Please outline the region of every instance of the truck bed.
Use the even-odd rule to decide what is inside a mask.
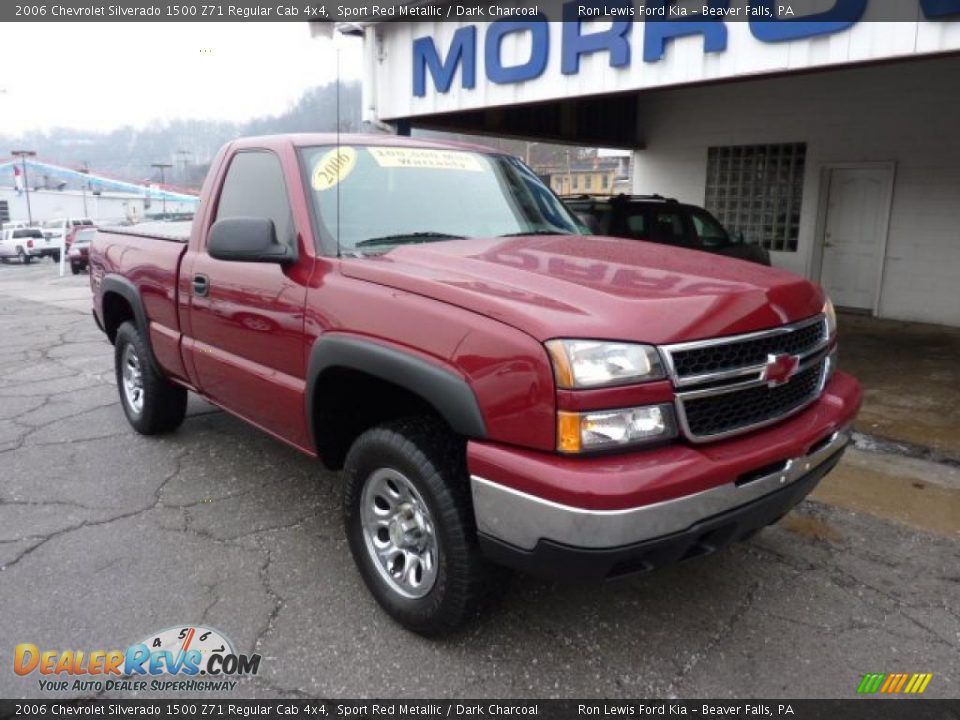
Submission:
[[[135,225],[99,228],[90,248],[91,278],[110,276],[125,278],[142,304],[150,341],[157,359],[175,377],[184,378],[186,373],[180,353],[180,321],[177,300],[179,268],[182,257],[187,251],[191,222],[154,222]],[[101,294],[95,292],[94,304],[102,314]]]
[[[120,234],[176,242],[186,244],[190,238],[192,221],[177,221],[173,222],[156,221],[152,222],[143,222],[128,226],[108,226],[97,228],[100,233]]]

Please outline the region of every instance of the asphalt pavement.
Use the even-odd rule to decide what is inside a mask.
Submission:
[[[0,697],[67,697],[40,692],[37,673],[20,678],[11,669],[15,644],[32,643],[43,649],[106,650],[126,647],[160,629],[198,623],[221,630],[240,652],[263,655],[259,675],[244,679],[230,697],[528,698],[852,697],[865,672],[933,672],[926,697],[960,696],[960,519],[950,513],[930,528],[915,517],[896,522],[855,502],[806,501],[783,522],[724,552],[645,576],[600,586],[564,586],[516,576],[499,607],[452,638],[430,641],[405,632],[382,613],[361,583],[341,532],[339,478],[312,460],[193,397],[181,430],[161,438],[140,437],[126,424],[114,386],[112,348],[91,320],[88,276],[58,278],[53,263],[0,266],[0,639]],[[875,467],[897,480],[901,460],[870,448],[852,451],[836,473],[854,471],[867,496]],[[959,488],[956,466],[928,463],[919,472],[954,501]]]

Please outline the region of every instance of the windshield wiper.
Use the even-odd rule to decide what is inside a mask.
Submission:
[[[515,232],[499,235],[496,237],[504,237],[534,236],[543,235],[573,235],[574,233],[557,229],[557,230],[538,229],[536,230]]]
[[[358,242],[355,247],[365,247],[381,245],[389,245],[410,244],[422,242],[426,239],[463,239],[464,236],[439,232],[429,231],[421,231],[423,232],[403,233],[372,238]]]

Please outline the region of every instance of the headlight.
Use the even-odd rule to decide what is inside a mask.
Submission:
[[[648,345],[582,340],[559,339],[548,341],[546,346],[551,357],[558,387],[565,389],[582,389],[634,383],[663,378],[664,374],[657,349]]]
[[[665,440],[675,437],[677,433],[672,406],[667,404],[613,410],[597,411],[582,413],[562,411],[558,412],[558,451],[566,453],[577,453],[621,447]]]
[[[826,318],[828,337],[832,339],[837,335],[837,318],[835,309],[831,300],[828,298],[823,307],[822,312]]]

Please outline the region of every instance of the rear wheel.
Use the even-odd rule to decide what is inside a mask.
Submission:
[[[115,343],[115,366],[116,378],[122,406],[129,422],[139,433],[149,435],[170,432],[179,427],[185,416],[187,400],[187,389],[170,382],[155,370],[150,360],[146,344],[136,325],[128,320],[118,328]]]
[[[76,275],[79,274],[81,270],[80,266],[74,263],[71,263],[71,268],[72,274]]]
[[[411,418],[379,425],[360,436],[351,447],[345,462],[346,486],[344,496],[345,529],[352,554],[364,581],[377,601],[394,619],[412,631],[425,635],[439,635],[450,631],[477,615],[485,601],[498,595],[506,572],[485,562],[477,544],[463,442],[437,422],[422,418]]]
[[[18,248],[17,254],[19,259],[21,263],[25,265],[30,264],[31,260],[32,260],[31,256],[26,253],[22,248]]]

